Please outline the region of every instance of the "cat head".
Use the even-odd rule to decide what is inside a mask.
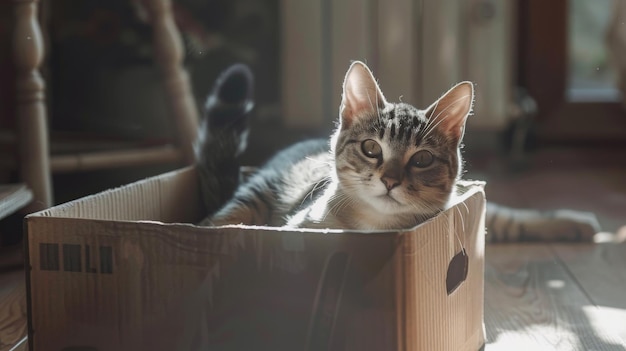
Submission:
[[[385,216],[413,217],[422,220],[444,209],[454,189],[455,183],[460,176],[462,165],[460,147],[467,117],[471,113],[474,95],[472,82],[462,82],[453,87],[425,110],[421,110],[407,103],[388,103],[369,69],[363,62],[353,62],[345,77],[338,127],[330,143],[335,157],[336,173],[340,186],[347,195],[378,213]]]

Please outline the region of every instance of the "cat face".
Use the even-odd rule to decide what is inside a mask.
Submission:
[[[460,83],[445,94],[426,110],[420,110],[408,104],[387,102],[368,68],[360,62],[355,62],[350,68],[346,76],[341,110],[340,125],[333,140],[337,178],[344,192],[366,205],[379,214],[388,215],[405,215],[419,217],[431,216],[444,208],[449,199],[461,169],[461,159],[459,149],[466,119],[470,112],[473,98],[473,88],[470,82]]]

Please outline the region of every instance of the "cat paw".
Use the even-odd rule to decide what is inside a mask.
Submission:
[[[555,232],[564,234],[564,236],[572,240],[581,241],[591,241],[596,233],[601,232],[601,226],[595,214],[591,212],[587,212],[564,209],[553,211],[554,224],[556,228]]]
[[[592,241],[595,235],[601,231],[601,227],[595,213],[566,209],[561,209],[549,211],[543,211],[531,209],[515,209],[489,203],[487,209],[488,225],[487,230],[490,235],[488,240],[492,242],[544,241],[579,241],[587,242]]]
[[[595,234],[601,231],[600,225],[597,218],[594,213],[563,209],[546,212],[541,218],[526,220],[520,226],[520,239],[523,241],[558,241],[587,242],[592,241]]]

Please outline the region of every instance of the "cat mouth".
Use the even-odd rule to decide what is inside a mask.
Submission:
[[[390,193],[386,193],[377,197],[388,203],[392,203],[398,205],[402,205],[402,203],[401,203],[393,197]]]

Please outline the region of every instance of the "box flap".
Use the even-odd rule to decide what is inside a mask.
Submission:
[[[200,220],[204,214],[202,206],[195,167],[191,166],[149,178],[127,185],[82,198],[32,214],[26,217],[48,217],[130,221],[146,220],[168,222],[194,223]]]

